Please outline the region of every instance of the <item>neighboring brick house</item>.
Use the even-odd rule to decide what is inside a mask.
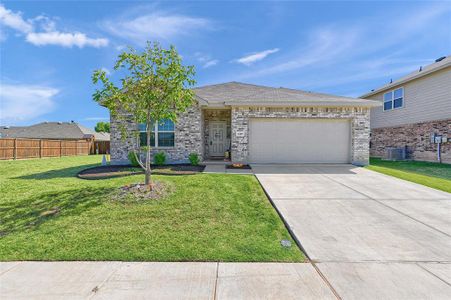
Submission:
[[[166,154],[169,162],[186,162],[190,153],[198,153],[203,160],[216,159],[224,159],[226,152],[231,153],[232,162],[259,163],[352,163],[365,166],[369,159],[370,108],[381,104],[375,101],[322,94],[284,88],[275,88],[235,82],[221,84],[213,85],[193,89],[197,98],[197,104],[179,116],[176,124],[166,120],[155,125],[151,143],[153,154],[163,150]],[[111,118],[111,162],[116,163],[128,163],[127,154],[139,144],[145,143],[145,139],[138,140],[132,133],[123,138],[119,129],[119,120]],[[128,121],[126,126],[129,133],[140,130],[141,126]]]
[[[441,144],[441,161],[447,163],[451,163],[451,56],[439,58],[433,63],[392,82],[360,97],[379,101],[384,105],[371,109],[371,144],[370,155],[376,157],[384,157],[387,147],[406,147],[408,158],[416,160],[429,161],[437,161],[437,144],[431,143],[431,136],[435,134],[447,137],[450,141]]]

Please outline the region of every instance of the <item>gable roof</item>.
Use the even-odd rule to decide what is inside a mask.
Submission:
[[[215,106],[226,105],[260,105],[271,106],[290,105],[301,106],[305,105],[314,106],[361,106],[365,107],[380,106],[379,102],[370,100],[324,94],[286,88],[281,87],[277,88],[237,82],[229,82],[227,83],[217,84],[199,87],[193,89],[201,105]]]
[[[25,138],[48,139],[85,139],[94,137],[97,140],[110,140],[109,134],[100,134],[75,122],[43,122],[31,126],[11,127],[0,127],[0,137],[7,138]]]
[[[360,97],[365,98],[376,94],[381,92],[392,88],[396,86],[419,78],[432,73],[443,69],[451,66],[451,55],[446,57],[429,65],[423,67],[400,78],[396,80],[391,83],[386,84],[365,94]]]

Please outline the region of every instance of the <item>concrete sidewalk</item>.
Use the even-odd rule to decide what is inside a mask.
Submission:
[[[207,263],[185,262],[175,263],[153,262],[0,262],[0,299],[7,299],[197,299],[337,299],[327,284],[310,263]]]

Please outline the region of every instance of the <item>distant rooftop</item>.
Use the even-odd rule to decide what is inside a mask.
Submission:
[[[451,56],[447,56],[445,57],[441,57],[437,59],[434,63],[424,66],[424,67],[420,66],[414,71],[398,79],[384,85],[365,94],[360,97],[362,98],[366,98],[381,92],[392,88],[396,86],[410,81],[424,76],[443,69],[447,67],[451,66]]]
[[[110,141],[110,133],[98,133],[75,122],[44,122],[29,126],[0,126],[0,137],[5,138],[25,138],[48,139],[86,139],[94,137],[95,140],[102,141]]]

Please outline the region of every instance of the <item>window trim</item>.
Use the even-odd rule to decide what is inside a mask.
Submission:
[[[151,129],[151,132],[154,133],[154,140],[155,138],[154,144],[156,145],[151,148],[158,149],[171,149],[175,148],[175,136],[176,126],[175,122],[172,121],[174,125],[174,129],[170,131],[166,130],[159,130],[158,127],[158,123],[159,122],[155,121],[153,127],[153,129]],[[173,133],[174,135],[174,145],[172,146],[159,146],[158,143],[158,139],[160,131],[162,133]],[[139,130],[139,133],[146,133],[146,131],[144,130]],[[140,147],[142,147],[141,144]]]
[[[405,98],[404,87],[402,86],[400,87],[398,87],[384,93],[383,94],[383,105],[382,107],[384,112],[389,111],[395,110],[399,109],[404,108]],[[394,98],[394,91],[396,90],[401,90],[402,92],[402,97]],[[394,107],[394,103],[395,99],[402,99],[402,105],[398,107]],[[385,95],[390,93],[391,95],[391,100],[387,101],[385,101]],[[388,103],[386,102],[391,102],[391,106],[389,109],[385,109],[385,103]]]

